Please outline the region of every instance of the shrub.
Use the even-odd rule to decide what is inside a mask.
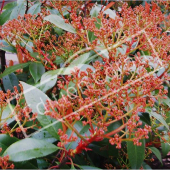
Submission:
[[[2,89],[0,98],[1,106],[1,140],[4,159],[8,154],[11,168],[15,167],[22,168],[26,160],[28,168],[77,168],[81,169],[92,168],[133,168],[137,169],[147,167],[153,159],[151,152],[162,162],[160,150],[160,144],[163,156],[166,156],[170,149],[169,144],[169,108],[170,104],[169,93],[170,43],[168,15],[169,3],[164,1],[147,3],[138,5],[133,8],[126,3],[111,2],[103,5],[102,1],[98,3],[77,1],[51,1],[27,3],[27,14],[20,15],[16,18],[8,21],[2,25],[0,35],[1,39],[1,49],[16,52],[19,60],[20,64],[9,67],[1,74],[2,82]],[[3,146],[5,140],[11,140],[9,144]],[[19,7],[26,4],[17,2]]]

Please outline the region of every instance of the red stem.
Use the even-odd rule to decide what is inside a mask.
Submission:
[[[5,0],[3,0],[0,11],[0,15],[1,14],[5,3]]]
[[[57,69],[57,68],[47,56],[46,54],[45,54],[41,51],[40,50],[41,54],[45,57],[43,58],[46,59],[52,67],[52,68]]]

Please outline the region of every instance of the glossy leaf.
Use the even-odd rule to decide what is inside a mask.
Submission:
[[[91,55],[91,53],[89,52],[87,53],[86,53],[80,56],[72,61],[69,66],[77,66],[78,64],[82,64],[86,63],[86,62]]]
[[[50,71],[48,72],[46,72],[46,73],[42,75],[40,83],[40,87],[39,87],[41,90],[42,91],[45,93],[46,91],[50,89],[55,85],[57,80],[57,76],[52,76],[49,74],[47,74],[52,72]]]
[[[103,144],[101,145],[100,146],[98,142],[94,143],[94,142],[88,146],[91,150],[92,148],[92,151],[99,155],[101,155],[103,157],[108,158],[112,156],[118,156],[118,149],[116,149],[116,145],[112,145],[108,143],[110,142],[107,140],[105,140],[106,142],[105,144],[104,139],[102,142],[101,140],[101,144],[103,141]]]
[[[21,140],[17,142],[16,142],[8,147],[8,149],[4,152],[3,156],[9,155],[9,159],[10,161],[19,162],[33,159],[38,158],[49,155],[50,154],[60,149],[53,144],[46,142],[45,141],[31,138],[26,138]]]
[[[93,170],[97,169],[101,169],[96,167],[90,166],[80,166],[80,168],[84,170],[89,169]]]
[[[41,5],[42,4],[39,3],[35,4],[29,8],[28,12],[26,13],[30,14],[35,15],[39,13],[40,13],[41,9]]]
[[[109,125],[107,129],[108,129],[107,133],[113,131],[117,129],[121,126],[122,126],[122,122],[121,124],[118,120],[117,122],[115,122]]]
[[[54,70],[46,72],[43,76],[49,77],[48,76],[52,78],[57,78],[58,75],[70,75],[72,71],[75,71],[75,66],[69,66],[69,67],[57,69],[58,70]],[[94,67],[91,66],[86,64],[78,64],[76,67],[80,69],[80,71],[86,71],[87,68],[89,68],[93,70],[93,71],[95,70]],[[41,83],[43,84],[42,80]],[[46,81],[48,81],[47,79]]]
[[[88,31],[88,38],[90,42],[91,42],[96,39],[96,35],[95,37],[94,32]]]
[[[1,156],[5,150],[12,144],[17,141],[18,141],[18,139],[14,137],[10,137],[9,135],[5,134],[0,134],[0,148],[2,148],[2,152],[0,154]]]
[[[168,125],[164,119],[161,115],[156,113],[157,112],[153,112],[151,108],[146,108],[146,110],[149,114],[155,118],[160,122],[169,130],[169,126]]]
[[[29,66],[29,69],[31,74],[34,79],[35,83],[36,83],[40,80],[41,76],[45,73],[45,69],[43,65],[40,63],[36,62],[32,62]]]
[[[164,135],[166,136],[162,136],[167,140],[165,141],[169,141],[166,143],[162,140],[161,141],[161,145],[163,157],[164,157],[168,154],[170,150],[170,146],[169,142],[170,140],[168,135]]]
[[[162,164],[161,152],[160,154],[160,152],[157,148],[153,147],[149,147],[151,150],[155,155]]]
[[[25,1],[21,0],[23,1],[18,2],[20,3],[17,2],[17,6],[13,9],[11,15],[10,16],[10,20],[15,19],[19,16],[24,16],[26,9]]]
[[[40,89],[44,92],[45,92],[49,89],[53,87],[56,83],[58,75],[70,75],[72,71],[76,71],[75,70],[75,66],[68,66],[70,67],[62,68],[55,70],[49,71],[43,74],[41,78],[40,85]],[[76,66],[78,68],[82,71],[86,71],[87,68],[89,68],[93,70],[93,71],[95,70],[94,67],[91,66],[86,64],[80,64]]]
[[[83,126],[83,125],[81,121],[77,121],[74,125],[74,127],[79,133],[80,134],[83,136],[85,136],[85,134],[88,135],[90,134],[89,129],[89,125]],[[74,142],[68,143],[66,146],[67,149],[71,149],[69,148],[74,149],[75,149],[80,141],[82,139],[78,138],[78,140]],[[68,136],[69,138],[71,136],[72,132],[71,128],[70,130],[69,128],[66,133]],[[75,134],[74,132],[74,136],[78,136]]]
[[[64,63],[64,59],[63,61],[62,57],[58,56],[56,56],[56,58],[54,62],[55,63],[59,65],[59,64]]]
[[[170,107],[170,99],[167,95],[166,97],[168,98],[164,99],[161,99],[161,103],[165,103],[166,105]]]
[[[64,19],[61,17],[57,15],[52,15],[54,14],[50,15],[44,18],[44,20],[48,21],[52,23],[58,27],[64,30],[72,33],[76,33],[76,31],[73,26],[67,23],[65,23]]]
[[[145,152],[145,140],[143,140],[139,141],[143,143],[142,144],[141,146],[134,145],[133,141],[127,141],[127,152],[130,164],[132,169],[139,169],[141,167],[143,160],[144,162]]]
[[[5,40],[0,40],[0,48],[1,50],[13,53],[14,53],[18,52],[15,50],[17,49],[7,43]]]
[[[1,118],[2,119],[4,120],[0,123],[5,122],[8,124],[12,123],[15,119],[14,117],[10,118],[9,117],[11,114],[12,110],[10,110],[15,108],[16,107],[10,104],[8,104],[3,110]]]
[[[26,62],[28,63],[17,64],[13,66],[11,66],[5,69],[5,71],[0,75],[0,79],[1,78],[9,74],[14,72],[19,69],[22,69],[28,66],[29,66],[30,62]]]
[[[142,163],[143,169],[152,170],[152,169],[149,165],[144,162]]]
[[[140,118],[140,120],[149,125],[151,125],[151,122],[149,114],[145,112],[141,113],[138,114]]]
[[[51,135],[50,134],[48,131],[43,130],[43,131],[38,132],[31,136],[32,138],[39,139],[43,140],[47,142],[52,143],[57,141],[58,140]]]
[[[2,25],[9,20],[10,14],[12,13],[12,9],[7,9],[9,10],[5,10],[2,14],[1,12],[0,19],[0,25]]]
[[[3,9],[7,10],[5,9],[10,9],[16,6],[17,4],[17,2],[15,0],[14,2],[10,2],[6,4],[3,8]]]
[[[23,3],[23,0],[17,0],[17,4],[19,5]]]
[[[7,90],[15,91],[14,90],[14,88],[12,87],[17,86],[18,90],[20,90],[19,85],[18,87],[19,82],[18,79],[14,73],[12,73],[6,76],[4,76],[2,80],[3,80],[3,85],[6,92],[7,92]]]
[[[33,86],[27,84],[23,82],[20,83],[22,84],[24,91],[24,95],[27,103],[30,108],[32,109],[33,113],[38,113],[38,117],[37,118],[41,125],[53,136],[57,139],[59,139],[58,133],[58,129],[61,129],[62,125],[61,126],[61,122],[59,122],[55,119],[54,119],[49,116],[44,115],[45,104],[47,100],[51,101],[50,100],[46,94],[45,94],[40,90]]]
[[[110,18],[115,19],[116,15],[116,12],[114,10],[108,9],[105,10],[106,7],[104,6],[105,7],[101,7],[103,6],[98,4],[94,6],[90,12],[90,15],[93,17],[97,17],[99,14],[101,10],[101,8],[104,14],[108,14]]]
[[[7,3],[4,7],[3,9],[6,10],[0,14],[0,25],[2,25],[7,21],[9,20],[10,15],[12,12],[12,11],[16,5],[16,2],[9,2],[11,3]]]
[[[169,123],[170,121],[170,111],[169,111],[167,112],[166,113],[166,117],[167,115],[166,122],[167,123]]]
[[[29,161],[23,161],[21,162],[13,162],[15,169],[23,169],[24,166],[24,169],[39,169]]]
[[[97,17],[101,9],[99,6],[95,5],[90,12],[90,15],[93,17]]]
[[[50,164],[43,159],[37,159],[38,168],[41,169],[47,169],[47,168],[49,165]]]
[[[23,73],[17,75],[17,77],[19,81],[24,81],[25,83],[28,79],[28,73],[23,72]]]

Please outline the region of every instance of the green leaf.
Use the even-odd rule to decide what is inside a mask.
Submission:
[[[1,50],[13,53],[14,53],[18,52],[15,50],[17,49],[7,43],[5,40],[0,40],[0,48]]]
[[[47,168],[49,165],[50,164],[43,159],[37,159],[38,168],[41,169],[47,169]]]
[[[64,59],[63,61],[62,57],[58,56],[56,56],[56,58],[54,62],[55,63],[59,65],[59,64],[64,63]]]
[[[96,35],[95,37],[94,32],[88,31],[88,38],[90,42],[91,42],[96,39]]]
[[[20,139],[18,139],[14,137],[10,137],[9,135],[5,134],[0,134],[0,143],[2,143],[6,145],[7,146],[9,146],[13,143],[19,140]]]
[[[169,111],[167,112],[166,113],[166,118],[167,116],[166,121],[167,124],[170,123],[170,111]]]
[[[11,90],[13,93],[14,89],[14,88],[12,87],[17,86],[17,89],[20,90],[20,89],[19,85],[18,87],[19,83],[18,79],[14,73],[10,73],[9,75],[5,76],[4,76],[2,80],[3,80],[3,86],[6,92],[8,91],[6,90]]]
[[[62,68],[55,70],[49,71],[42,75],[40,85],[40,89],[44,92],[45,92],[49,89],[52,88],[56,83],[58,74],[59,75],[71,75],[71,72],[74,71],[75,71],[75,66],[69,66],[70,67]],[[87,68],[89,68],[93,70],[93,71],[95,70],[94,67],[91,66],[86,64],[80,64],[76,66],[76,67],[80,69],[80,71],[86,71]]]
[[[144,139],[139,142],[142,142],[142,145],[140,146],[134,145],[133,141],[127,141],[127,152],[130,164],[132,169],[139,169],[141,166],[145,156],[145,141]]]
[[[36,86],[34,85],[36,85],[34,80],[31,76],[31,78],[27,79],[26,83],[32,85]]]
[[[10,2],[5,5],[3,9],[6,9],[4,10],[9,9],[10,9],[16,6],[17,4],[15,1],[14,2]]]
[[[15,142],[19,140],[18,139],[14,137],[10,137],[9,135],[5,134],[0,134],[0,148],[2,148],[2,152],[0,153],[0,157],[8,147]]]
[[[104,15],[105,14],[109,15],[110,18],[115,19],[116,15],[116,14],[115,10],[107,9],[108,10],[104,11]],[[104,9],[103,8],[103,10],[104,10]]]
[[[25,1],[21,0],[19,4],[17,1],[17,6],[13,9],[11,15],[10,16],[10,20],[15,19],[19,16],[24,16],[26,9]]]
[[[147,169],[152,170],[152,169],[149,165],[144,162],[142,163],[143,169]]]
[[[83,136],[85,136],[85,134],[88,135],[90,134],[89,129],[89,125],[83,126],[82,122],[81,121],[77,121],[74,125],[74,127],[79,133],[80,134]],[[74,142],[69,143],[65,146],[67,149],[71,149],[69,148],[74,149],[75,149],[80,141],[82,139],[78,138],[78,140]],[[69,138],[72,134],[72,130],[70,129],[68,129],[66,133],[68,136]],[[74,135],[72,136],[77,136],[74,132]]]
[[[41,124],[39,123],[37,119],[33,120],[32,121],[26,122],[25,126],[27,127],[33,126],[33,128],[32,129],[34,129],[34,130],[39,130],[39,129],[42,128]],[[35,125],[35,122],[37,126],[33,126],[33,125]],[[41,131],[39,133],[44,131]],[[37,134],[34,134],[32,136]],[[41,127],[39,128],[39,127]]]
[[[33,42],[29,41],[25,41],[23,38],[29,39],[29,37],[27,36],[22,36],[24,37],[20,39],[22,40],[20,44],[21,44],[21,46],[27,49],[31,56],[32,56],[33,52],[34,53],[32,48],[33,48],[34,45]],[[33,57],[36,58],[37,60],[37,57]],[[39,61],[38,59],[37,61]]]
[[[64,32],[63,29],[56,27],[54,29],[57,34],[61,36]],[[58,57],[59,57],[59,56],[58,55]],[[57,58],[57,57],[56,56],[56,58]]]
[[[102,8],[97,5],[95,5],[90,12],[91,17],[97,17],[101,9]]]
[[[160,122],[169,130],[169,126],[168,125],[164,119],[161,115],[156,113],[157,112],[153,112],[151,108],[147,107],[149,108],[146,108],[146,110],[149,114],[155,118]]]
[[[37,118],[41,125],[53,136],[57,139],[59,139],[58,133],[58,129],[61,129],[62,127],[61,122],[59,122],[55,119],[54,119],[49,116],[44,115],[45,105],[45,104],[47,100],[51,101],[50,100],[46,94],[45,94],[40,90],[33,86],[27,84],[23,82],[21,82],[22,85],[24,90],[24,94],[26,101],[28,105],[32,110],[33,113],[38,113],[38,117]]]
[[[17,4],[19,5],[23,3],[25,1],[21,0],[17,0]]]
[[[41,61],[39,60],[41,59],[37,58],[38,54],[37,52],[30,52],[31,57],[35,58],[37,61]],[[30,50],[28,51],[31,51],[31,47]],[[28,46],[27,45],[27,47],[28,47]]]
[[[164,99],[161,99],[160,101],[161,103],[165,103],[166,105],[170,107],[170,99],[167,95],[166,97],[168,98]]]
[[[107,49],[102,45],[98,46],[96,46],[102,50],[98,50],[97,48],[97,52],[104,57],[108,59],[109,59],[109,53]],[[96,55],[95,53],[94,58]],[[93,56],[92,55],[92,57],[93,57]]]
[[[164,135],[166,136],[162,136],[169,142],[165,143],[162,139],[161,141],[161,145],[163,157],[164,157],[168,154],[170,150],[170,147],[169,140],[170,142],[169,137],[168,135]]]
[[[12,123],[15,119],[16,118],[12,117],[10,119],[10,117],[12,110],[10,110],[15,108],[16,107],[10,104],[8,104],[5,108],[2,113],[1,120],[3,119],[3,122],[6,122],[8,124]]]
[[[151,150],[155,155],[162,164],[161,152],[160,154],[160,152],[157,148],[153,147],[148,147],[150,150],[151,148]]]
[[[170,98],[170,87],[168,87],[168,92],[167,97]]]
[[[75,71],[75,66],[69,66],[69,67],[57,69],[58,70],[54,70],[46,72],[43,76],[46,77],[57,78],[58,75],[71,75],[71,72],[74,71]],[[89,68],[93,70],[93,71],[95,70],[94,67],[91,66],[86,64],[78,64],[76,67],[80,69],[80,71],[86,71],[87,68]],[[43,84],[46,83],[41,81],[42,85]],[[48,81],[47,79],[46,81]]]
[[[140,120],[147,124],[151,126],[151,122],[149,114],[145,112],[141,113],[138,114],[140,118]]]
[[[28,75],[29,77],[28,73],[22,72],[24,73],[18,74],[17,73],[17,77],[19,81],[24,81],[25,83],[28,79]]]
[[[28,63],[17,64],[13,66],[11,66],[5,69],[5,70],[0,76],[0,78],[2,78],[7,75],[14,72],[19,69],[22,69],[26,67],[30,64],[30,62],[26,62]]]
[[[29,161],[24,161],[22,162],[13,162],[14,164],[15,169],[23,169],[24,166],[24,169],[39,169]]]
[[[7,21],[9,20],[10,15],[12,11],[12,9],[7,9],[9,10],[5,10],[2,14],[1,12],[0,19],[0,25],[2,25]]]
[[[43,63],[33,62],[29,65],[29,69],[31,74],[35,81],[36,84],[40,79],[41,77],[45,72],[45,69],[43,65],[41,64]]]
[[[3,156],[9,155],[9,159],[10,161],[19,162],[33,159],[38,158],[49,155],[50,154],[60,149],[53,144],[46,142],[45,141],[31,138],[26,138],[21,140],[17,142],[16,142],[8,147],[6,151],[4,152]]]
[[[122,53],[120,54],[125,54],[127,49],[127,46],[126,45],[122,45],[121,49],[119,46],[117,49],[116,56],[118,56],[118,54]]]
[[[101,169],[96,167],[90,166],[85,166],[87,165],[83,166],[80,166],[80,168],[84,170],[89,169],[93,170],[96,169]]]
[[[103,145],[102,146],[98,145],[97,141],[96,144],[93,144],[94,142],[88,146],[90,147],[88,148],[92,149],[92,151],[99,155],[104,156],[102,157],[109,158],[111,156],[118,156],[118,148],[117,150],[115,145],[113,145],[109,144],[108,140],[107,139],[107,144]]]
[[[52,15],[54,14],[50,15],[44,18],[44,20],[48,21],[52,23],[58,27],[63,29],[64,30],[72,33],[76,33],[76,31],[73,26],[67,23],[65,23],[64,19],[61,17],[57,15]]]
[[[107,129],[108,129],[107,133],[115,130],[119,128],[122,124],[122,122],[121,124],[118,120],[117,122],[115,122],[109,125]]]
[[[69,66],[77,66],[78,64],[82,64],[86,63],[86,62],[90,56],[91,54],[91,52],[87,52],[89,53],[86,53],[80,56],[72,61]]]
[[[56,9],[48,7],[47,8],[47,9],[51,14],[60,15],[60,12]]]
[[[51,74],[50,70],[49,72],[46,72],[46,73],[42,75],[40,83],[40,87],[39,87],[41,90],[42,91],[45,93],[46,91],[50,89],[55,85],[57,80],[57,76],[51,76],[50,72]]]
[[[44,131],[39,131],[41,132],[35,133],[36,134],[32,135],[32,138],[39,139],[43,140],[50,143],[53,143],[57,141],[57,139],[52,136],[48,131],[42,130]]]
[[[157,59],[153,58],[152,56],[146,55],[141,55],[141,57],[142,61],[146,63],[147,61],[149,65],[153,68],[158,68],[159,65]],[[160,67],[159,67],[160,69],[162,68]]]
[[[2,25],[7,21],[9,20],[10,15],[12,11],[16,5],[16,2],[9,2],[11,3],[7,3],[4,7],[3,9],[5,10],[5,11],[1,13],[0,18],[0,25]]]
[[[110,18],[115,19],[116,15],[116,14],[115,10],[111,10],[111,9],[104,10],[106,6],[103,6],[98,4],[94,6],[90,12],[90,15],[93,17],[97,17],[99,14],[101,10],[102,10],[104,14],[108,14]]]
[[[40,14],[41,8],[41,3],[36,3],[38,4],[35,4],[29,8],[28,13],[27,11],[28,14],[37,15],[39,12]]]

